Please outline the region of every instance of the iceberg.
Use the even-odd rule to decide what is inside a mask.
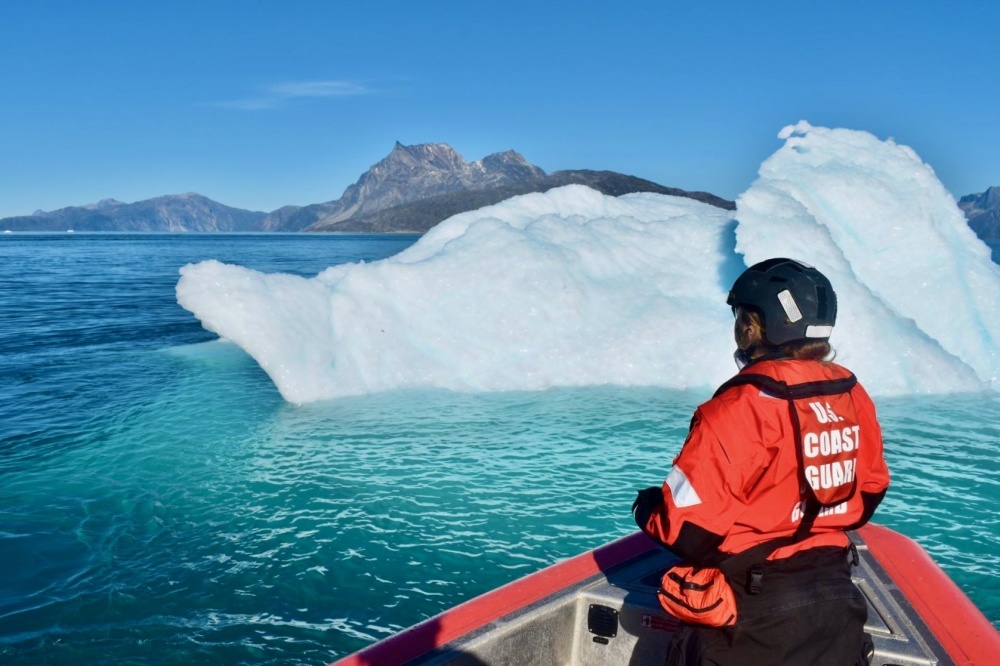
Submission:
[[[649,193],[610,197],[578,185],[518,197],[444,220],[401,254],[379,262],[336,265],[309,279],[209,261],[183,266],[176,290],[179,304],[193,313],[205,328],[241,346],[267,372],[286,401],[299,403],[401,388],[436,387],[457,391],[506,391],[603,384],[709,389],[734,374],[731,313],[725,303],[728,287],[746,266],[772,256],[790,256],[816,266],[831,278],[841,305],[832,341],[839,361],[852,368],[872,393],[884,395],[995,390],[1000,372],[1000,268],[968,227],[953,198],[910,148],[854,130],[817,128],[802,122],[781,131],[784,145],[760,167],[759,178],[739,197],[735,213],[688,199]]]
[[[737,200],[737,249],[749,264],[774,256],[798,257],[818,267],[831,279],[838,294],[839,312],[834,339],[839,359],[862,377],[873,375],[872,390],[883,393],[975,391],[977,381],[997,388],[1000,377],[1000,267],[992,262],[989,248],[973,233],[954,199],[912,149],[855,130],[815,128],[801,121],[778,134],[787,143],[760,166],[758,180]]]

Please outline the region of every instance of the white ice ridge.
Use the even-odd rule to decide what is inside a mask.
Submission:
[[[786,144],[760,166],[759,179],[737,200],[737,247],[748,264],[774,256],[800,257],[819,267],[831,280],[840,298],[835,340],[839,360],[855,369],[860,377],[873,377],[873,388],[882,393],[968,390],[980,381],[1000,390],[1000,269],[991,259],[989,248],[973,233],[953,198],[912,149],[889,140],[884,142],[865,132],[820,128],[801,122],[780,132]]]
[[[912,150],[861,132],[815,128],[802,123],[781,133],[787,144],[761,166],[760,177],[739,199],[736,215],[689,199],[650,194],[609,197],[579,185],[528,195],[445,220],[405,251],[384,261],[334,266],[312,279],[262,273],[213,261],[183,267],[177,289],[178,303],[195,314],[206,328],[238,344],[259,362],[287,401],[298,403],[396,388],[433,386],[462,391],[538,390],[549,387],[604,384],[712,388],[732,374],[732,316],[724,302],[729,285],[746,265],[773,256],[792,256],[817,266],[831,278],[841,302],[832,342],[841,360],[876,394],[983,390],[1000,376],[1000,269],[990,262],[988,248],[972,235],[953,199]]]

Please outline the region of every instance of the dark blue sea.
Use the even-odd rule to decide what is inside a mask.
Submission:
[[[601,387],[508,393],[458,394],[436,390],[383,393],[296,406],[285,403],[259,366],[235,345],[219,341],[176,303],[174,289],[181,265],[212,258],[264,271],[312,276],[332,264],[383,259],[411,245],[417,237],[309,235],[114,235],[77,233],[0,235],[0,664],[324,664],[484,591],[634,530],[629,508],[636,489],[659,483],[684,438],[691,412],[708,394],[695,391]],[[874,519],[917,540],[995,624],[1000,620],[1000,393],[878,399],[894,486]]]

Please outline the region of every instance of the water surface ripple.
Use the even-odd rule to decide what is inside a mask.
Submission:
[[[692,409],[708,395],[674,390],[598,387],[529,393],[459,394],[433,390],[379,394],[296,407],[283,402],[263,372],[242,351],[207,334],[171,299],[178,265],[217,253],[244,265],[309,275],[336,261],[391,255],[413,239],[224,237],[213,238],[38,236],[15,242],[0,240],[0,307],[6,316],[0,334],[0,594],[0,662],[7,664],[322,664],[487,590],[634,530],[628,510],[636,489],[661,482],[684,437]],[[894,483],[876,519],[920,542],[996,624],[1000,627],[1000,463],[997,456],[999,395],[975,395],[898,398],[878,401]]]

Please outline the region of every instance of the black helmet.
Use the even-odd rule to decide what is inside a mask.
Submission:
[[[828,340],[835,322],[837,309],[836,296],[829,280],[813,267],[787,258],[774,258],[756,264],[744,271],[732,286],[726,303],[733,308],[740,307],[756,311],[763,316],[765,329],[764,334],[768,342],[776,346],[797,340],[814,339]]]

